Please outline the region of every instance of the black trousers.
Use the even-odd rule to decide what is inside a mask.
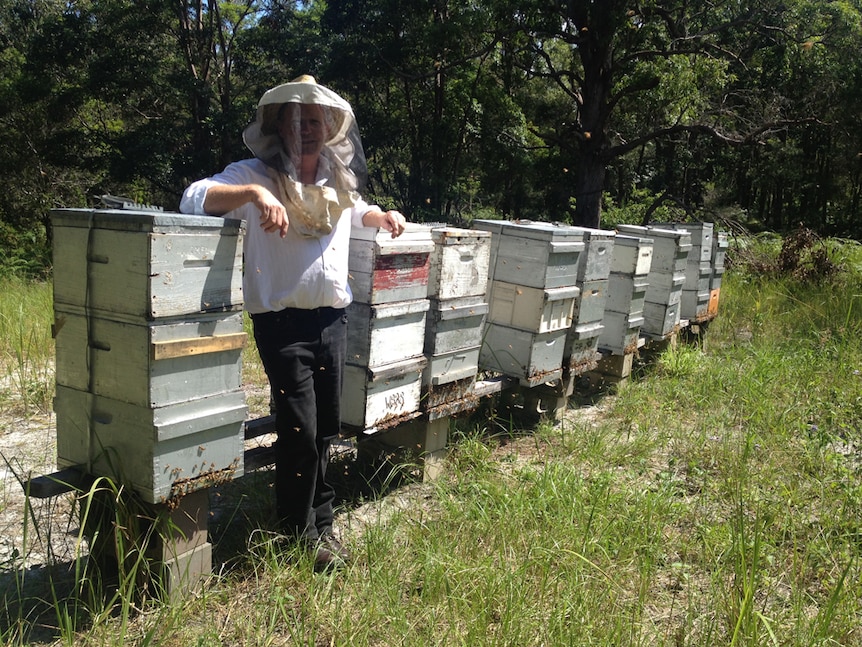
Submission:
[[[340,402],[347,342],[347,318],[344,309],[322,308],[311,310],[289,308],[282,311],[252,315],[254,335],[262,362],[269,380],[276,409],[276,472],[275,487],[276,509],[283,531],[297,537],[313,540],[332,529],[334,489],[326,478],[331,443],[340,431]]]

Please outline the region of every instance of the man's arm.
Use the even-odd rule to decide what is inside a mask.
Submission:
[[[239,185],[215,184],[208,188],[203,205],[206,213],[217,215],[223,215],[248,203],[253,203],[260,213],[261,227],[268,233],[279,231],[282,238],[287,235],[288,221],[284,205],[266,188],[260,185],[254,184]]]
[[[371,209],[364,214],[362,218],[363,225],[367,227],[379,227],[391,232],[393,238],[400,236],[403,232],[405,228],[406,219],[400,212],[393,210],[384,212],[376,209]]]

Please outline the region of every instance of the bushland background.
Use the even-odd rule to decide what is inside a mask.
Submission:
[[[754,229],[786,230],[800,223],[822,235],[859,236],[862,181],[862,142],[858,122],[862,91],[862,6],[859,0],[720,0],[703,4],[674,0],[621,1],[479,0],[473,2],[382,0],[292,2],[288,0],[4,0],[0,5],[0,217],[0,270],[39,274],[49,270],[50,208],[98,206],[101,194],[113,194],[174,210],[185,185],[247,154],[239,137],[264,89],[307,73],[350,99],[358,118],[371,171],[367,197],[402,210],[413,220],[460,222],[476,216],[556,220],[591,226],[682,216],[742,223]]]

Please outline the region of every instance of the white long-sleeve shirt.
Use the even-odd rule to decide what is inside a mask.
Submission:
[[[362,217],[373,207],[360,200],[354,207],[344,211],[329,234],[318,238],[304,238],[290,228],[283,239],[278,231],[267,233],[260,226],[260,212],[251,202],[223,216],[245,220],[247,224],[244,242],[245,265],[243,283],[245,309],[252,314],[281,310],[287,307],[310,309],[321,307],[347,307],[353,298],[347,281],[350,237],[351,226],[362,227]],[[232,163],[220,173],[193,183],[185,190],[180,205],[181,213],[205,215],[204,203],[208,189],[215,184],[237,185],[256,184],[263,186],[278,197],[279,193],[264,163],[255,158]]]

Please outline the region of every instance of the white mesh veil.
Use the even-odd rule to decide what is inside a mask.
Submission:
[[[303,236],[318,237],[329,233],[342,212],[359,198],[357,191],[363,189],[367,176],[367,167],[355,118],[350,104],[333,91],[318,84],[308,75],[268,90],[259,101],[255,119],[244,131],[242,139],[255,156],[269,166],[287,211],[291,229]],[[299,173],[303,152],[320,151],[318,164],[323,166],[326,181],[318,184],[302,184]],[[308,124],[313,121],[319,135],[308,134],[312,129]]]

